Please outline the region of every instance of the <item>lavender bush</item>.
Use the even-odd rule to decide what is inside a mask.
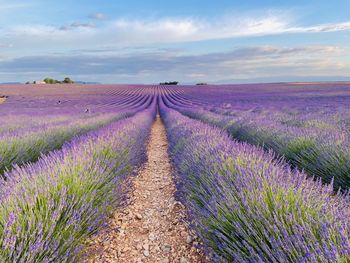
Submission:
[[[9,179],[1,181],[0,194],[0,262],[71,262],[77,260],[82,242],[99,228],[108,212],[119,203],[121,182],[145,157],[145,144],[149,130],[155,114],[155,103],[149,109],[137,114],[133,117],[113,123],[97,131],[76,138],[71,142],[64,145],[62,150],[52,152],[35,163],[13,168],[11,172],[4,175]]]
[[[305,174],[292,169],[282,160],[277,161],[272,153],[267,153],[260,148],[233,140],[224,131],[186,117],[162,104],[160,108],[167,129],[171,155],[178,173],[177,183],[180,196],[188,208],[195,228],[207,246],[215,251],[217,261],[240,262],[346,262],[350,260],[350,229],[349,220],[350,212],[349,197],[340,193],[334,196],[332,185],[325,185],[307,178]]]
[[[10,170],[14,164],[20,165],[27,162],[35,162],[41,155],[46,154],[53,150],[61,148],[66,141],[70,140],[75,136],[81,135],[89,131],[99,128],[112,122],[132,115],[141,110],[145,109],[152,101],[152,96],[142,92],[143,89],[137,88],[131,91],[122,87],[118,87],[114,92],[113,96],[104,96],[99,102],[99,96],[94,93],[90,102],[90,95],[86,98],[79,97],[79,100],[73,100],[75,94],[71,94],[67,97],[61,95],[37,97],[31,101],[25,100],[14,101],[11,99],[0,108],[0,114],[4,114],[0,127],[0,176],[7,170]],[[31,93],[38,92],[35,88]],[[88,110],[84,112],[81,108]]]
[[[40,130],[34,128],[33,130],[29,129],[22,133],[14,132],[0,135],[0,175],[7,169],[9,169],[15,164],[22,164],[31,161],[35,161],[39,158],[41,154],[45,154],[52,150],[60,148],[65,142],[73,137],[98,128],[117,120],[128,116],[132,113],[124,112],[125,113],[105,114],[100,116],[87,119],[80,119],[56,125],[48,125],[45,127],[40,127]]]
[[[341,130],[326,126],[316,127],[302,127],[286,125],[281,123],[266,116],[252,113],[234,117],[224,116],[198,108],[180,107],[175,105],[168,97],[167,102],[182,113],[192,118],[197,119],[224,129],[233,137],[242,141],[261,146],[268,150],[272,149],[280,156],[284,156],[292,166],[305,170],[311,176],[315,176],[322,178],[323,182],[328,183],[334,180],[334,190],[341,188],[344,190],[350,189],[350,139],[349,135]]]

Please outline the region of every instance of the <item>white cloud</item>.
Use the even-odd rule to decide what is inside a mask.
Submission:
[[[164,42],[182,42],[208,40],[231,38],[237,38],[251,36],[259,36],[290,33],[307,33],[330,32],[350,30],[350,22],[336,23],[302,27],[303,26],[294,26],[288,17],[284,17],[276,15],[269,15],[262,17],[227,17],[214,21],[208,21],[190,18],[180,19],[164,19],[152,21],[142,20],[131,20],[123,19],[112,22],[115,26],[114,31],[117,34],[123,32],[127,32],[130,39],[135,39],[148,42],[153,40],[155,42],[159,41]]]
[[[297,32],[303,33],[312,32],[316,33],[325,32],[330,32],[343,31],[350,30],[350,22],[343,22],[343,23],[323,24],[314,26],[306,27],[291,27],[286,30],[286,32],[294,32],[299,33]]]
[[[105,20],[106,18],[105,14],[101,13],[97,12],[99,13],[95,13],[90,15],[89,16],[90,19],[101,20]]]
[[[177,36],[183,37],[191,35],[195,33],[200,29],[200,25],[198,25],[189,19],[181,19],[177,20],[171,19],[155,21],[146,21],[134,20],[132,21],[124,19],[114,21],[115,28],[118,30],[125,30],[133,32],[143,32],[146,34],[151,33],[173,33]]]
[[[243,17],[227,17],[210,21],[192,18],[172,18],[153,20],[142,20],[120,19],[112,21],[106,21],[101,24],[96,25],[91,23],[76,22],[61,26],[45,25],[21,25],[0,29],[0,42],[6,44],[10,42],[14,44],[14,48],[37,49],[41,50],[46,47],[50,49],[65,48],[73,49],[99,47],[102,42],[104,46],[112,46],[116,47],[127,46],[140,46],[150,44],[155,44],[181,42],[187,42],[231,38],[238,38],[250,36],[261,36],[278,34],[331,32],[338,31],[350,30],[350,22],[317,25],[311,26],[295,26],[293,22],[287,17],[276,15],[265,15],[267,16]],[[102,18],[102,14],[96,14],[96,18]]]
[[[59,29],[62,30],[66,30],[64,31],[71,30],[77,28],[83,28],[81,29],[88,28],[95,28],[96,26],[95,24],[91,23],[84,23],[78,22],[74,22],[68,25],[61,26]]]
[[[78,77],[88,79],[92,76],[103,79],[108,78],[111,82],[121,80],[127,82],[150,82],[159,80],[163,77],[170,79],[179,79],[211,81],[205,77],[209,76],[212,81],[226,79],[248,79],[252,76],[272,79],[282,75],[325,75],[348,74],[350,65],[347,59],[348,53],[336,46],[287,47],[265,46],[237,49],[227,53],[221,52],[205,54],[197,56],[192,55],[184,50],[158,50],[154,53],[154,48],[161,44],[254,36],[301,33],[310,34],[316,34],[320,32],[329,32],[350,30],[350,22],[317,25],[311,26],[295,26],[293,20],[276,15],[268,15],[264,17],[249,17],[245,16],[237,17],[227,17],[210,21],[192,18],[172,18],[152,20],[138,20],[124,19],[87,22],[71,22],[64,25],[19,25],[8,28],[0,28],[0,43],[2,75],[17,72],[14,77],[22,75],[27,78],[36,67],[36,75],[45,74],[47,70],[61,74],[73,73]]]

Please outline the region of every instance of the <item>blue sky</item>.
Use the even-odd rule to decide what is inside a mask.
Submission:
[[[189,0],[168,1],[162,0],[95,1],[87,0],[68,0],[8,1],[0,0],[0,82],[37,80],[48,76],[60,79],[66,76],[79,80],[107,83],[154,83],[167,80],[178,80],[184,83],[206,82],[213,83],[228,83],[321,80],[344,80],[350,78],[350,1],[336,1],[314,0],[304,1],[248,0],[244,1],[222,0],[209,1]]]

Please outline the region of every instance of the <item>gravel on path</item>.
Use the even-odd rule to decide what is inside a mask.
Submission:
[[[117,209],[105,228],[92,238],[91,243],[86,252],[85,262],[152,262],[168,263],[172,262],[189,263],[205,262],[198,246],[199,242],[195,236],[189,232],[186,222],[186,211],[182,204],[174,199],[175,187],[172,175],[172,166],[167,151],[168,146],[165,127],[158,115],[156,120],[152,127],[150,138],[147,149],[148,161],[132,182],[133,186],[128,198],[128,206]]]

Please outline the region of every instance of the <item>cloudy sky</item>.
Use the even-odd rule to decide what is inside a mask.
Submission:
[[[42,79],[48,76],[61,79],[67,75],[77,80],[107,83],[155,83],[168,80],[178,80],[184,83],[206,82],[211,83],[227,83],[322,80],[350,80],[350,0],[295,0],[291,1],[269,0],[178,0],[174,1],[156,0],[95,0],[63,0],[59,1],[47,0],[0,0],[0,82],[24,81]]]

